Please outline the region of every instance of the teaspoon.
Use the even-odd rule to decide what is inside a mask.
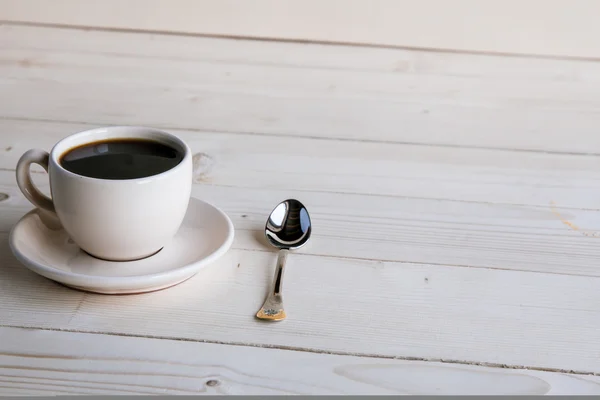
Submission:
[[[266,223],[265,230],[265,234],[270,243],[274,246],[280,249],[278,256],[275,273],[271,289],[262,307],[255,316],[265,320],[277,321],[285,319],[286,315],[283,305],[282,290],[283,274],[286,261],[289,250],[297,249],[301,247],[309,240],[311,233],[311,224],[310,217],[307,210],[303,204],[297,200],[293,199],[289,199],[282,202],[275,207],[271,213]]]

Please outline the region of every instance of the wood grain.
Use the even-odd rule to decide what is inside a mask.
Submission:
[[[0,117],[87,122],[97,124],[127,124],[224,132],[250,132],[262,134],[476,147],[588,153],[600,154],[596,128],[600,123],[600,64],[594,62],[530,59],[367,48],[244,41],[138,33],[106,32],[0,25],[1,81],[6,89],[0,95]]]
[[[288,1],[255,0],[251,3],[241,0],[131,0],[123,4],[116,0],[97,2],[90,0],[53,0],[52,8],[47,8],[42,0],[0,0],[0,17],[5,20],[133,30],[146,30],[280,39],[329,41],[347,43],[419,47],[438,49],[586,57],[600,57],[600,49],[594,38],[600,35],[595,18],[600,12],[599,4],[592,0],[508,0],[498,1],[454,0],[450,2],[435,0],[305,0]]]
[[[47,395],[68,393],[87,394],[290,394],[425,394],[462,395],[485,394],[491,395],[600,394],[599,377],[514,369],[502,369],[444,363],[409,361],[333,355],[271,349],[152,339],[11,328],[0,328],[0,395],[18,393],[36,395],[42,392]]]
[[[178,135],[188,143],[194,154],[194,178],[196,183],[254,189],[277,189],[285,191],[319,192],[368,195],[420,199],[445,200],[538,207],[549,210],[552,204],[557,208],[600,209],[598,186],[600,179],[600,157],[569,154],[548,154],[533,152],[510,152],[492,149],[454,148],[390,143],[386,144],[293,137],[270,137],[261,135],[182,130],[168,130]],[[0,120],[3,148],[0,148],[0,168],[13,171],[20,156],[31,148],[39,148],[49,151],[56,142],[73,133],[99,126],[90,124],[12,120]]]

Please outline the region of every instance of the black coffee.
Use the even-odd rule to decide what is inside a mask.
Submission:
[[[59,160],[60,165],[68,171],[87,177],[116,180],[141,178],[162,173],[178,165],[183,158],[183,153],[174,148],[159,142],[142,139],[115,139],[113,140],[101,141],[88,144],[69,150]]]

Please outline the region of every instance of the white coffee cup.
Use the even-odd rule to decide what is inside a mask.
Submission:
[[[148,257],[162,249],[176,234],[186,213],[191,193],[192,181],[192,154],[186,143],[174,135],[153,128],[117,126],[93,129],[77,133],[60,140],[49,152],[33,149],[24,153],[18,162],[16,172],[18,186],[28,200],[36,206],[55,215],[71,238],[81,249],[98,258],[114,261],[127,261]],[[79,146],[113,139],[146,139],[168,145],[183,154],[181,162],[172,168],[159,174],[133,179],[100,179],[76,174],[65,169],[60,163],[61,156]],[[49,174],[51,199],[40,192],[31,181],[30,166],[33,162],[41,165]]]

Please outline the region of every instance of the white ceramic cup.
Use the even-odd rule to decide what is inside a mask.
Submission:
[[[156,129],[141,127],[104,127],[76,133],[61,140],[48,152],[36,149],[29,150],[21,156],[16,169],[17,183],[27,199],[39,208],[55,214],[69,236],[81,249],[98,258],[114,261],[125,261],[145,258],[161,250],[176,234],[186,213],[191,193],[192,181],[192,154],[187,144],[174,135]],[[111,180],[88,177],[76,174],[65,169],[59,163],[60,157],[71,149],[87,144],[116,138],[123,139],[128,138],[147,139],[168,145],[183,153],[183,159],[177,166],[159,174],[136,179]],[[49,174],[51,199],[40,192],[31,181],[30,166],[33,162],[41,165]]]

